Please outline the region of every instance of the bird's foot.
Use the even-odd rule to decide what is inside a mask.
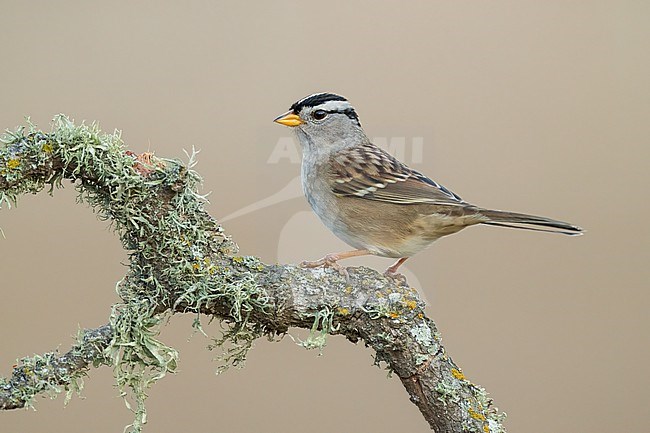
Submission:
[[[391,279],[401,285],[407,285],[407,280],[404,275],[397,272],[398,268],[409,258],[407,257],[401,258],[395,263],[386,270],[383,275],[386,277]]]
[[[300,267],[307,268],[316,268],[318,267],[331,268],[337,271],[341,275],[346,278],[346,282],[349,282],[349,275],[346,267],[344,267],[336,262],[341,259],[340,255],[336,254],[328,254],[322,258],[318,260],[312,261],[305,261],[301,262]]]
[[[389,267],[383,274],[385,277],[391,279],[400,285],[407,285],[407,281],[406,277],[402,274],[395,271],[391,272],[391,270]]]

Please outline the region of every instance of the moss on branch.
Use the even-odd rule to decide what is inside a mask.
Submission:
[[[45,394],[53,397],[62,392],[66,391],[66,403],[74,392],[80,392],[83,387],[83,379],[91,365],[95,367],[110,364],[110,359],[106,358],[104,353],[111,340],[111,328],[106,325],[97,329],[83,331],[79,333],[76,344],[65,355],[59,355],[57,351],[31,357],[22,358],[13,369],[11,377],[7,379],[0,377],[0,409],[13,409],[33,406],[33,399],[40,394]]]
[[[241,366],[255,338],[284,334],[291,326],[310,329],[309,338],[301,343],[304,347],[323,349],[328,334],[341,334],[354,343],[361,339],[377,352],[376,363],[384,362],[396,373],[432,428],[439,431],[503,432],[503,414],[497,412],[484,390],[468,381],[444,350],[434,323],[425,316],[424,306],[414,289],[387,279],[367,268],[351,269],[349,283],[334,271],[319,269],[308,270],[289,265],[267,266],[254,257],[238,256],[236,246],[203,208],[207,200],[196,191],[201,179],[193,169],[196,153],[188,154],[188,162],[158,158],[149,153],[137,155],[125,149],[118,132],[106,135],[95,125],[76,125],[64,116],[58,116],[50,133],[41,132],[32,125],[5,134],[0,152],[0,207],[15,205],[20,195],[60,187],[65,179],[73,182],[79,193],[79,201],[89,204],[101,218],[109,220],[129,254],[129,270],[117,287],[122,302],[112,307],[107,326],[83,333],[71,351],[60,357],[56,352],[21,360],[10,379],[0,381],[0,408],[7,409],[29,406],[35,395],[78,391],[89,365],[111,365],[120,391],[134,403],[135,420],[131,430],[140,432],[146,420],[145,403],[146,391],[153,383],[176,369],[177,352],[157,338],[165,315],[179,313],[206,314],[227,323],[227,329],[212,345],[224,349],[220,371],[230,365]]]

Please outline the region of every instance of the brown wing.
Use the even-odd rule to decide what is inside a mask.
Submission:
[[[398,204],[424,204],[453,205],[462,206],[467,204],[457,195],[420,173],[410,168],[383,150],[371,144],[367,144],[362,146],[340,152],[332,157],[330,165],[333,177],[332,188],[333,192],[338,195],[355,197]]]

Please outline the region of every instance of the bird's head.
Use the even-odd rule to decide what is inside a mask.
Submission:
[[[316,93],[301,99],[293,104],[289,111],[274,119],[275,122],[293,128],[305,150],[325,150],[332,151],[359,144],[367,140],[354,107],[344,97],[330,93]]]

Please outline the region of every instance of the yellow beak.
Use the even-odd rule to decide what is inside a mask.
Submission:
[[[290,127],[294,127],[304,123],[302,119],[291,111],[288,112],[283,114],[275,119],[274,118],[274,122]]]

